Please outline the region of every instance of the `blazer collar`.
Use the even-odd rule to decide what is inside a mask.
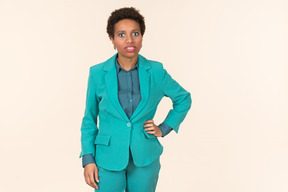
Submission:
[[[109,71],[114,69],[115,67],[115,61],[117,57],[118,53],[115,54],[110,58],[106,61],[103,67],[104,72],[105,71]],[[139,54],[138,55],[138,63],[140,67],[146,70],[150,69],[151,67],[151,65],[146,58]]]
[[[115,59],[115,63],[117,74],[118,74],[120,70],[124,70],[119,64],[117,61],[117,59]],[[138,64],[139,66],[138,61],[135,66],[129,70],[131,71],[135,69],[138,70]]]

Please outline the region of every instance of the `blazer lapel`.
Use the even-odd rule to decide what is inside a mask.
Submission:
[[[118,87],[117,76],[116,72],[115,61],[117,54],[114,55],[114,56],[107,60],[103,68],[104,71],[108,71],[107,72],[105,76],[105,81],[107,92],[109,96],[111,101],[121,116],[127,121],[129,121],[129,119],[126,114],[121,105],[120,104],[118,97]]]
[[[140,102],[133,113],[130,119],[132,121],[133,119],[134,121],[137,116],[142,110],[146,104],[148,100],[150,91],[149,84],[150,86],[150,74],[149,70],[151,67],[150,63],[142,56],[139,54],[138,53],[139,70],[138,68],[139,75],[139,79],[141,96],[141,100]]]

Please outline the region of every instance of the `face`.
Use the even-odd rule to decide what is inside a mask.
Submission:
[[[123,19],[116,23],[114,27],[114,39],[111,38],[113,45],[117,48],[118,52],[118,56],[121,57],[130,58],[137,57],[142,45],[142,38],[143,38],[141,33],[139,24],[135,21],[130,19]]]

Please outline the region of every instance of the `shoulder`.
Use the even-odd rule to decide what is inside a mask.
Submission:
[[[159,69],[163,69],[163,64],[161,62],[153,60],[148,60],[148,62],[150,62],[152,68]]]
[[[90,71],[93,73],[101,73],[101,72],[103,73],[105,71],[109,71],[114,68],[115,68],[115,61],[117,54],[114,54],[114,55],[105,61],[101,63],[94,65],[90,67]]]
[[[104,62],[90,66],[89,71],[89,75],[95,82],[96,83],[100,81],[101,81],[102,78],[104,78],[103,67],[104,69],[105,62]]]
[[[145,60],[145,61],[153,71],[163,71],[163,66],[162,62],[157,61],[150,59],[146,59],[145,57],[141,56],[140,55],[141,59]]]
[[[90,72],[94,73],[97,72],[101,71],[103,69],[105,62],[101,62],[103,63],[96,64],[90,67]]]

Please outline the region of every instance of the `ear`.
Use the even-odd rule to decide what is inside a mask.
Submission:
[[[111,37],[110,36],[111,43],[112,41],[113,46],[115,46],[115,43],[113,38]]]

